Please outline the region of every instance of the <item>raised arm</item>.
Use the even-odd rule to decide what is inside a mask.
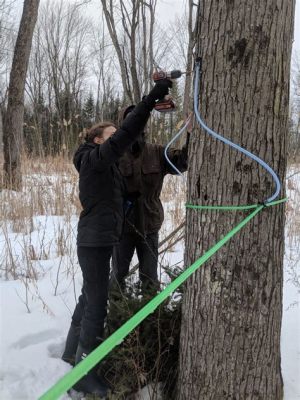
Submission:
[[[168,80],[161,80],[163,81],[158,81],[149,94],[150,95],[144,97],[142,101],[138,104],[122,123],[120,127],[111,137],[98,147],[91,152],[90,156],[90,160],[94,168],[102,170],[116,162],[126,150],[136,139],[145,126],[149,118],[151,112],[154,107],[156,101],[162,99],[167,94],[169,89],[172,85],[172,82]]]

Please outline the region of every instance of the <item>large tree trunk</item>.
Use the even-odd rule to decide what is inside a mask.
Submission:
[[[24,109],[24,93],[26,76],[30,53],[33,33],[38,13],[39,0],[25,0],[17,39],[15,47],[13,61],[10,76],[7,110],[5,116],[3,130],[4,156],[4,182],[5,186],[16,190],[20,190],[22,185],[21,166],[22,137]]]
[[[180,351],[180,361],[177,396],[178,400],[245,400],[249,399],[278,400],[283,398],[283,387],[280,362],[280,337],[282,310],[283,255],[284,249],[284,205],[267,208],[262,211],[188,281],[184,299]],[[279,175],[282,183],[285,179],[286,167],[286,139],[288,120],[290,58],[293,32],[294,1],[278,0],[251,1],[245,0],[200,1],[197,32],[198,54],[203,57],[203,71],[201,84],[200,109],[206,123],[215,130],[264,159]],[[273,193],[274,187],[271,176],[251,160],[199,130],[191,138],[189,171],[188,176],[188,201],[195,204],[210,205],[235,205],[254,204],[266,199]],[[185,264],[189,265],[243,219],[247,213],[188,210],[187,215]],[[286,193],[283,188],[280,198]]]

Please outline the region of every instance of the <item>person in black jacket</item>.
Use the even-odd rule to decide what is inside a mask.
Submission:
[[[78,258],[83,276],[83,284],[82,293],[73,313],[71,326],[67,338],[65,350],[62,359],[69,362],[76,348],[75,364],[79,363],[82,359],[99,345],[102,340],[107,307],[110,261],[114,245],[119,243],[122,232],[124,220],[124,199],[125,189],[124,182],[116,163],[129,146],[135,141],[139,133],[144,127],[156,102],[164,97],[172,84],[168,79],[157,83],[148,95],[140,102],[117,130],[113,123],[101,123],[91,128],[87,136],[86,143],[79,147],[74,157],[74,164],[79,173],[79,196],[83,209],[81,213],[78,225],[77,246]],[[106,396],[108,388],[98,377],[94,368],[77,383],[73,386],[75,390],[100,396]]]
[[[167,174],[178,174],[167,161],[164,154],[165,146],[145,142],[145,131],[141,131],[136,140],[119,160],[119,170],[124,178],[127,189],[129,195],[139,194],[132,202],[131,206],[126,215],[124,233],[119,244],[113,248],[113,270],[111,282],[112,294],[118,296],[120,289],[124,291],[125,283],[125,278],[128,274],[131,261],[135,250],[139,261],[139,273],[143,292],[154,292],[159,286],[157,273],[158,257],[158,242],[159,232],[164,219],[164,212],[160,197],[164,179]],[[187,170],[187,165],[189,134],[188,132],[186,142],[182,149],[169,148],[168,157],[181,173]],[[129,117],[135,106],[131,105],[121,112],[120,119],[125,121]]]

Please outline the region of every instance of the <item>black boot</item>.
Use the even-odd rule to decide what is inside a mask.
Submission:
[[[91,394],[99,396],[101,398],[105,399],[108,394],[110,388],[97,374],[97,367],[92,368],[84,377],[73,386],[73,389],[79,392],[83,392],[85,394]],[[84,359],[91,351],[86,350],[79,344],[77,349],[75,361],[75,365]]]
[[[62,356],[62,360],[74,366],[75,362],[76,351],[78,346],[79,340],[80,331],[81,327],[71,323],[67,337],[66,342],[65,348],[64,352]]]

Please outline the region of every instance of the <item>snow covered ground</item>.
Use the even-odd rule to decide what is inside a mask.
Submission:
[[[0,400],[35,400],[71,368],[60,360],[73,309],[82,284],[80,269],[77,263],[75,240],[78,208],[76,197],[76,176],[71,174],[60,174],[60,178],[46,173],[37,175],[28,175],[25,180],[25,188],[23,193],[19,194],[2,191],[0,195],[1,218],[0,223],[0,282],[1,304],[0,327],[1,331],[0,350],[1,361],[0,370]],[[300,316],[299,312],[300,272],[300,173],[288,180],[288,193],[290,200],[287,211],[285,269],[284,270],[284,297],[282,339],[282,364],[285,389],[285,400],[300,400]],[[184,196],[171,196],[166,193],[164,197],[167,221],[162,230],[162,237],[182,221]],[[183,246],[181,241],[161,257],[161,262],[169,264],[182,263],[183,255]],[[69,399],[68,395],[64,395],[61,399]],[[297,171],[291,168],[290,174]]]

